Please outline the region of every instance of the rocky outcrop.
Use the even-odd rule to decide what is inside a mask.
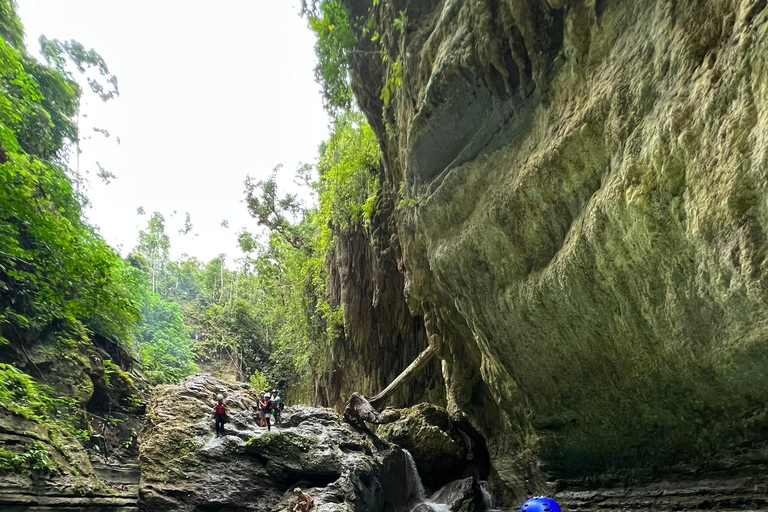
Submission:
[[[763,439],[766,430],[768,274],[768,139],[767,95],[768,11],[765,0],[673,1],[395,0],[376,10],[378,42],[363,38],[354,57],[352,86],[384,149],[382,200],[396,217],[393,244],[399,251],[411,313],[424,316],[427,337],[442,361],[449,411],[464,411],[486,438],[495,470],[519,497],[542,492],[550,482],[626,469],[628,479],[653,480],[680,461],[723,461]],[[345,0],[353,19],[368,20],[369,1]],[[385,105],[381,91],[399,81]]]
[[[298,406],[285,409],[282,428],[273,428],[271,432],[257,426],[255,419],[255,394],[248,385],[225,383],[212,377],[190,377],[178,386],[161,386],[155,389],[140,438],[141,479],[139,505],[145,511],[206,511],[221,510],[282,512],[291,510],[296,500],[291,491],[299,486],[313,497],[317,511],[390,510],[407,502],[409,495],[403,451],[371,436],[354,431],[331,410]],[[225,437],[215,437],[212,411],[213,400],[217,393],[225,394],[229,415]]]
[[[134,383],[134,377],[110,360],[111,355],[100,347],[86,343],[72,343],[61,346],[56,338],[43,336],[23,343],[9,343],[0,347],[0,361],[14,361],[17,366],[0,364],[0,506],[17,510],[100,510],[120,512],[136,511],[138,472],[134,462],[137,455],[136,434],[141,424],[141,391]]]
[[[0,508],[33,512],[56,509],[61,510],[97,510],[113,512],[137,512],[135,489],[126,484],[115,485],[109,480],[101,480],[95,472],[82,445],[69,433],[36,418],[9,413],[0,408]]]
[[[379,426],[377,430],[378,436],[409,451],[414,460],[423,483],[428,489],[435,490],[454,480],[473,474],[480,480],[485,480],[489,477],[490,463],[484,441],[466,422],[453,421],[445,409],[425,402],[411,408],[400,410],[401,418],[396,422]]]

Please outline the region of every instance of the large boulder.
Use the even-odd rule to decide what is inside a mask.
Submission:
[[[401,416],[398,421],[380,426],[377,431],[378,436],[409,451],[413,458],[424,485],[428,488],[434,490],[453,480],[469,475],[473,475],[479,478],[487,478],[489,465],[487,452],[483,442],[466,422],[455,422],[444,408],[426,403],[422,403],[412,407],[399,410]]]
[[[314,497],[317,511],[392,510],[408,501],[404,451],[372,436],[356,432],[330,410],[299,406],[285,408],[282,428],[272,428],[271,432],[257,426],[255,410],[256,396],[250,387],[241,383],[227,383],[208,376],[190,377],[178,386],[159,386],[153,394],[148,407],[145,425],[140,435],[140,461],[142,473],[139,502],[141,509],[152,512],[234,510],[245,512],[290,511],[296,502],[291,492],[297,485]],[[225,436],[215,437],[212,407],[217,393],[223,393],[229,413]]]

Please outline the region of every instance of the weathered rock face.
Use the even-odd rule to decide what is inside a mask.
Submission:
[[[413,457],[424,485],[431,490],[436,490],[451,481],[470,475],[474,475],[483,480],[489,478],[490,464],[484,442],[469,425],[453,421],[445,409],[425,403],[410,408],[400,410],[401,418],[396,422],[379,426],[376,433],[379,437],[409,451]]]
[[[0,509],[21,510],[32,512],[40,510],[100,510],[114,512],[133,512],[137,511],[135,494],[126,488],[121,490],[109,486],[97,477],[84,449],[71,435],[60,430],[53,431],[50,426],[36,420],[7,412],[0,407]]]
[[[405,200],[397,211],[397,240],[406,277],[405,290],[414,314],[424,315],[428,339],[442,360],[450,410],[464,410],[486,437],[495,469],[519,494],[544,489],[544,479],[601,473],[609,468],[659,468],[683,460],[721,459],[764,438],[768,422],[764,397],[768,391],[768,259],[768,116],[768,9],[764,0],[695,1],[572,0],[564,2],[529,0],[398,0],[376,20],[390,61],[402,60],[402,84],[385,107],[379,96],[391,70],[374,51],[355,55],[353,85],[361,105],[378,135],[385,154],[384,198],[402,188]],[[400,10],[407,12],[408,26],[401,34],[391,21]],[[352,14],[365,14],[369,2],[346,0]],[[376,50],[380,42],[363,41],[361,50]]]
[[[248,385],[227,383],[211,377],[190,377],[178,386],[161,386],[156,389],[147,412],[147,420],[140,436],[141,479],[139,505],[142,510],[155,512],[168,511],[290,511],[296,503],[291,490],[299,486],[314,498],[317,511],[390,510],[408,501],[404,451],[371,437],[360,434],[341,422],[338,415],[331,410],[305,407],[286,408],[283,418],[283,428],[268,430],[255,425],[255,396]],[[225,394],[229,414],[225,437],[215,438],[212,413],[213,400],[217,393]]]
[[[316,382],[315,402],[321,405],[334,407],[341,413],[347,400],[354,391],[373,396],[388,385],[427,345],[426,333],[423,318],[410,313],[404,297],[404,275],[397,265],[397,248],[389,247],[390,231],[394,228],[392,215],[380,209],[372,220],[370,229],[355,225],[337,233],[335,246],[328,259],[330,300],[333,307],[343,304],[344,333],[331,347],[331,369]],[[390,399],[390,405],[400,407],[426,400],[445,404],[445,389],[439,363],[436,359]]]
[[[0,349],[0,362],[14,362],[15,366],[0,366],[0,494],[0,508],[29,511],[58,510],[100,510],[116,512],[136,511],[138,469],[134,463],[138,453],[135,435],[141,424],[141,390],[134,384],[134,377],[112,362],[114,356],[95,344],[81,343],[61,348],[52,337],[2,345]]]

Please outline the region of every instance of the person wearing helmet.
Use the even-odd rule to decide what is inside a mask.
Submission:
[[[261,392],[260,395],[259,400],[257,404],[257,408],[260,416],[260,422],[262,427],[266,426],[270,432],[271,431],[270,416],[270,410],[271,398],[268,392]]]
[[[541,496],[534,496],[526,501],[520,509],[520,512],[561,512],[561,509],[558,503],[552,498]]]
[[[214,414],[216,433],[216,437],[220,437],[220,435],[225,435],[224,426],[225,421],[226,423],[226,415],[227,411],[226,407],[223,402],[224,398],[222,394],[217,394],[217,402],[214,407]]]

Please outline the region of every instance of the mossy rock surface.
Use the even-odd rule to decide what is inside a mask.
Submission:
[[[256,392],[244,383],[229,383],[207,376],[195,376],[176,386],[160,386],[155,389],[148,406],[146,421],[139,440],[142,473],[140,507],[155,512],[195,512],[212,506],[243,511],[290,510],[296,502],[289,491],[296,485],[307,489],[314,496],[317,509],[326,511],[381,510],[402,506],[407,499],[402,490],[407,488],[404,455],[402,451],[374,438],[354,431],[334,411],[301,406],[287,407],[283,414],[283,428],[273,427],[271,431],[257,425]],[[224,436],[217,438],[214,431],[213,407],[218,393],[224,394],[228,413]]]
[[[404,448],[412,455],[422,479],[423,484],[432,490],[436,490],[451,481],[470,475],[485,479],[489,471],[487,455],[484,444],[478,441],[476,432],[467,424],[459,424],[453,420],[445,408],[426,403],[422,403],[410,408],[399,409],[401,416],[398,421],[378,427],[377,433],[381,438]]]
[[[547,482],[624,471],[647,479],[685,460],[707,469],[766,439],[765,399],[768,389],[768,169],[765,156],[768,145],[768,72],[765,4],[749,0],[688,2],[679,9],[666,0],[569,2],[564,9],[551,9],[562,2],[437,2],[408,2],[408,33],[400,38],[386,15],[377,21],[391,59],[403,57],[402,83],[385,107],[379,99],[387,76],[376,56],[361,52],[352,69],[355,93],[380,141],[384,157],[381,202],[396,213],[391,248],[400,254],[411,312],[424,315],[427,337],[440,357],[450,412],[464,411],[485,436],[496,470],[520,496],[548,492]]]

